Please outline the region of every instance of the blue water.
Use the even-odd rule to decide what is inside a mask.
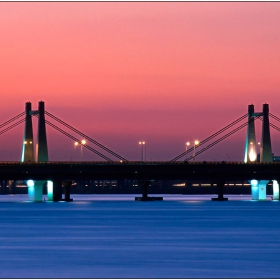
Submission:
[[[23,196],[0,196],[0,264],[1,278],[279,278],[280,248],[279,238],[280,234],[280,202],[276,201],[253,202],[248,199],[239,200],[235,198],[226,202],[211,201],[207,196],[202,197],[170,196],[163,201],[147,202],[133,202],[134,196],[75,196],[72,203],[31,203]]]

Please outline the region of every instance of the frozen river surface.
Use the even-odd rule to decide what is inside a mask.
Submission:
[[[280,278],[280,241],[280,201],[250,201],[250,196],[228,196],[230,200],[225,202],[210,201],[210,196],[165,196],[164,201],[146,202],[136,202],[133,195],[113,196],[91,195],[72,196],[75,201],[70,203],[61,202],[29,203],[24,195],[0,196],[0,251],[1,278]]]

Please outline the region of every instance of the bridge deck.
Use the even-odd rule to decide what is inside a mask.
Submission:
[[[42,180],[58,179],[65,180],[92,179],[110,179],[115,180],[120,179],[143,180],[198,180],[248,180],[254,179],[271,180],[278,180],[280,177],[280,163],[276,162],[270,163],[262,163],[224,162],[166,162],[162,161],[154,162],[143,162],[139,161],[129,162],[103,162],[100,161],[96,162],[11,162],[0,162],[0,179],[27,180],[27,179]]]

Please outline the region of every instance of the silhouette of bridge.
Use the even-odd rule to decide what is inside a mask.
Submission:
[[[263,104],[263,112],[254,112],[254,105],[249,105],[247,113],[213,134],[169,161],[163,162],[129,161],[117,153],[45,110],[45,103],[40,100],[38,110],[32,110],[30,101],[26,103],[25,111],[19,114],[0,125],[0,136],[21,124],[25,122],[21,162],[0,162],[0,179],[27,180],[29,199],[33,201],[42,201],[42,192],[43,186],[47,180],[48,200],[55,201],[62,200],[62,185],[64,186],[65,200],[70,202],[70,188],[73,180],[82,179],[125,179],[138,180],[142,187],[142,196],[136,200],[151,200],[160,199],[148,197],[148,186],[150,180],[177,180],[181,179],[188,180],[198,179],[211,181],[216,183],[218,187],[218,200],[227,200],[223,196],[223,187],[227,180],[247,180],[251,183],[252,200],[266,200],[266,186],[272,179],[273,187],[273,200],[279,200],[280,163],[273,162],[270,132],[270,126],[280,132],[279,127],[269,122],[269,117],[280,123],[280,118],[270,113],[268,104]],[[103,159],[99,162],[53,162],[49,160],[46,128],[46,124],[92,152]],[[206,151],[247,126],[244,158],[244,162],[197,162],[191,161],[194,157]],[[257,146],[255,134],[255,119],[262,121],[262,133],[259,162],[257,158]],[[34,144],[32,118],[38,118],[38,126],[36,147]],[[80,140],[81,136],[88,141],[84,143]],[[48,116],[51,120],[46,120],[44,116]],[[54,124],[54,121],[60,125]],[[196,150],[200,146],[200,150]]]

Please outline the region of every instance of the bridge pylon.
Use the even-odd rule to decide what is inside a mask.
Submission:
[[[31,103],[29,102],[27,102],[25,108],[25,114],[26,112],[25,119],[25,123],[23,140],[22,147],[22,153],[21,162],[34,162],[34,150],[33,133],[32,120],[32,116]]]
[[[47,137],[46,133],[45,116],[45,109],[44,102],[42,101],[40,101],[38,107],[38,129],[37,134],[36,153],[36,162],[48,162],[49,160],[48,156]]]
[[[255,117],[254,109],[254,105],[252,104],[250,105],[248,105],[248,124],[246,137],[245,148],[245,154],[244,161],[245,163],[250,162],[256,161],[257,157],[256,143],[255,130],[254,115]]]
[[[272,152],[270,132],[269,113],[269,104],[263,104],[263,109],[262,113],[254,113],[254,106],[249,104],[248,109],[248,125],[246,142],[245,149],[245,157],[244,162],[252,162],[257,161],[255,155],[257,155],[256,149],[255,134],[254,122],[253,118],[260,115],[263,117],[262,130],[262,134],[260,152],[260,162],[273,162],[273,157]],[[266,200],[266,191],[269,180],[257,180],[253,179],[250,180],[251,188],[252,200]],[[273,179],[273,199],[279,200],[279,185],[277,181]]]
[[[263,104],[263,116],[262,131],[262,135],[260,153],[260,162],[273,162],[273,158],[271,144],[270,130],[269,115],[269,105],[267,104]]]

